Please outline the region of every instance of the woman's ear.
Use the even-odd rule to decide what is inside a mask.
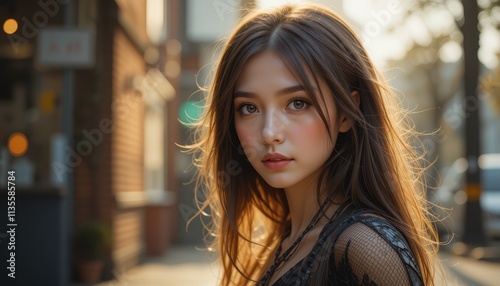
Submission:
[[[339,132],[342,133],[349,131],[352,126],[352,122],[349,121],[346,116],[342,114],[339,128]],[[359,108],[360,102],[360,97],[358,91],[353,91],[351,94],[355,102],[358,106]]]

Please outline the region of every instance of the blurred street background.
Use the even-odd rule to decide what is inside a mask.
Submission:
[[[217,285],[219,270],[216,257],[205,250],[203,224],[209,221],[197,217],[187,224],[197,211],[190,155],[181,152],[177,144],[190,144],[192,131],[189,125],[203,113],[201,102],[206,94],[199,89],[207,86],[222,43],[241,16],[249,10],[300,1],[282,0],[0,0],[0,19],[2,26],[0,41],[0,204],[0,285],[180,285]],[[397,92],[401,105],[409,110],[415,129],[422,134],[416,143],[426,161],[434,163],[426,172],[429,200],[436,205],[433,212],[443,245],[439,255],[444,267],[442,278],[450,285],[500,285],[500,0],[316,0],[340,14],[354,27],[371,56]]]

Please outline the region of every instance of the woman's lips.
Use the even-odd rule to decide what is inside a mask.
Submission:
[[[271,169],[277,169],[282,168],[289,164],[293,159],[279,153],[267,153],[262,159],[263,164],[268,168]]]
[[[288,165],[292,160],[290,159],[282,159],[280,160],[271,160],[263,161],[264,164],[267,168],[272,169],[277,169],[282,168]]]

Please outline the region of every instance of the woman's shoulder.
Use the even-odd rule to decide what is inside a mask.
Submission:
[[[403,248],[410,248],[403,234],[392,224],[383,217],[368,209],[358,209],[347,212],[349,213],[344,215],[337,221],[332,221],[330,226],[327,227],[332,229],[325,232],[325,235],[333,236],[335,240],[341,237],[348,237],[351,239],[367,239],[365,235],[376,234],[387,240],[387,242],[392,244],[396,247]],[[361,237],[352,236],[359,233],[365,234]]]
[[[373,238],[373,235],[377,235],[393,246],[399,249],[404,249],[410,247],[403,234],[392,224],[384,218],[368,210],[361,210],[363,211],[353,212],[338,225],[337,238],[342,238],[352,240],[362,240],[370,245],[370,238]]]
[[[370,250],[389,247],[400,253],[404,263],[411,265],[413,267],[417,268],[416,260],[412,252],[409,244],[402,232],[398,230],[395,226],[385,219],[369,212],[365,212],[357,215],[352,216],[345,221],[343,225],[340,226],[341,229],[337,236],[335,243],[336,248],[343,249],[349,246],[368,251]]]
[[[353,285],[362,284],[369,282],[373,282],[379,285],[421,285],[421,276],[416,259],[404,235],[393,225],[385,219],[366,210],[352,212],[340,224],[334,227],[338,230],[332,232],[329,238],[334,240],[333,256],[335,268],[339,273],[351,273],[343,277],[346,279],[354,279],[347,282]]]

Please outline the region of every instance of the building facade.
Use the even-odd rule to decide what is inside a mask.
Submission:
[[[18,282],[27,283],[42,281],[51,285],[67,285],[80,280],[76,267],[78,258],[73,236],[80,226],[89,221],[98,221],[111,231],[111,243],[104,251],[104,269],[99,279],[112,279],[116,274],[138,264],[145,255],[159,255],[164,253],[177,234],[177,207],[178,187],[175,172],[179,125],[177,119],[180,60],[181,45],[178,40],[178,1],[133,1],[129,0],[81,1],[48,0],[44,1],[3,1],[0,10],[2,22],[12,18],[18,22],[18,29],[9,35],[5,30],[0,43],[1,81],[4,92],[0,98],[0,166],[3,171],[16,169],[18,184],[16,192],[19,219],[23,224],[18,233]],[[24,134],[29,144],[28,151],[20,156],[13,155],[8,147],[10,137],[17,132]],[[0,203],[7,205],[7,196],[2,196]],[[1,251],[8,250],[0,240]],[[0,175],[0,180],[4,185],[5,178]],[[157,19],[151,24],[147,19]]]

